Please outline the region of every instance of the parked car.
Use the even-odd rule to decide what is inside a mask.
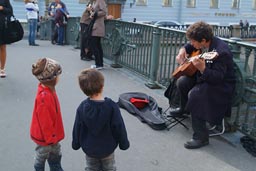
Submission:
[[[173,20],[158,20],[160,21],[156,21],[154,24],[155,26],[162,27],[176,28],[176,27],[181,25],[182,24],[178,22]]]

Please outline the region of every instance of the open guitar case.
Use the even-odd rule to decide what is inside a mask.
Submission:
[[[156,130],[162,130],[167,128],[166,125],[165,121],[161,114],[161,108],[159,108],[157,103],[155,99],[152,97],[140,92],[127,92],[129,93],[124,93],[119,96],[119,98],[118,103],[120,107],[126,110],[130,113],[134,115],[144,123],[148,124],[150,127]]]

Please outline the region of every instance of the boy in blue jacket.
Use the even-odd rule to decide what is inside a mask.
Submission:
[[[102,74],[98,71],[94,69],[84,69],[80,74],[78,78],[80,87],[84,94],[88,96],[88,98],[81,102],[81,103],[77,109],[76,116],[73,129],[73,133],[72,148],[77,151],[81,146],[86,155],[86,160],[87,166],[85,170],[88,171],[95,171],[93,170],[102,171],[115,171],[116,169],[115,165],[114,152],[118,145],[121,150],[125,150],[129,148],[129,142],[124,122],[121,115],[118,105],[113,101],[109,98],[103,96],[104,78]]]

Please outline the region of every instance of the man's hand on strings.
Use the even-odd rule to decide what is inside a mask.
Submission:
[[[202,73],[203,73],[206,67],[205,63],[205,59],[194,58],[192,61],[193,65]]]

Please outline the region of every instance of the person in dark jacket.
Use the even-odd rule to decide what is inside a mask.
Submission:
[[[118,145],[121,150],[125,150],[129,148],[129,141],[127,137],[127,133],[124,122],[121,115],[118,105],[113,101],[109,98],[102,96],[104,83],[104,78],[102,74],[95,69],[84,69],[80,74],[78,78],[80,87],[84,94],[88,96],[88,98],[81,102],[81,103],[77,109],[76,116],[73,129],[72,149],[77,150],[81,147],[86,155],[86,160],[87,166],[85,170],[90,171],[95,171],[93,170],[102,171],[115,171],[116,169],[115,165],[114,152]]]
[[[52,20],[51,25],[51,29],[52,31],[51,36],[51,40],[52,44],[56,44],[57,42],[58,36],[57,27],[55,22],[56,8],[58,4],[60,4],[66,16],[69,18],[69,13],[66,7],[65,3],[60,0],[54,0],[54,1],[50,3],[47,10],[48,10],[48,14],[50,17],[51,22]]]
[[[65,26],[67,19],[67,14],[66,16],[65,12],[60,3],[56,6],[56,8],[55,21],[57,29],[58,36],[57,41],[57,45],[64,45],[64,32]]]
[[[193,137],[191,140],[184,144],[185,148],[192,149],[199,148],[209,144],[209,134],[206,126],[206,122],[215,125],[221,123],[222,119],[231,112],[231,101],[232,95],[235,85],[235,79],[233,61],[233,56],[227,44],[222,40],[212,35],[214,34],[211,26],[204,22],[200,21],[191,25],[187,30],[186,35],[190,43],[181,48],[176,58],[177,62],[182,65],[186,59],[187,55],[199,50],[202,53],[216,51],[218,55],[215,59],[211,60],[196,58],[191,62],[197,69],[196,73],[192,76],[183,76],[179,77],[176,84],[181,97],[180,103],[180,107],[171,110],[171,115],[178,117],[186,113],[190,113],[192,119]]]
[[[92,55],[92,50],[90,46],[91,36],[88,34],[92,34],[88,32],[89,28],[89,25],[92,20],[90,17],[91,16],[92,8],[92,0],[86,5],[86,7],[84,11],[80,20],[80,29],[81,39],[80,46],[81,44],[80,53],[81,60],[85,60],[88,61],[93,60]]]
[[[4,39],[4,25],[6,17],[11,16],[13,13],[13,9],[11,5],[9,0],[0,0],[0,77],[2,78],[6,77],[5,67],[6,61],[6,44],[3,39]]]

